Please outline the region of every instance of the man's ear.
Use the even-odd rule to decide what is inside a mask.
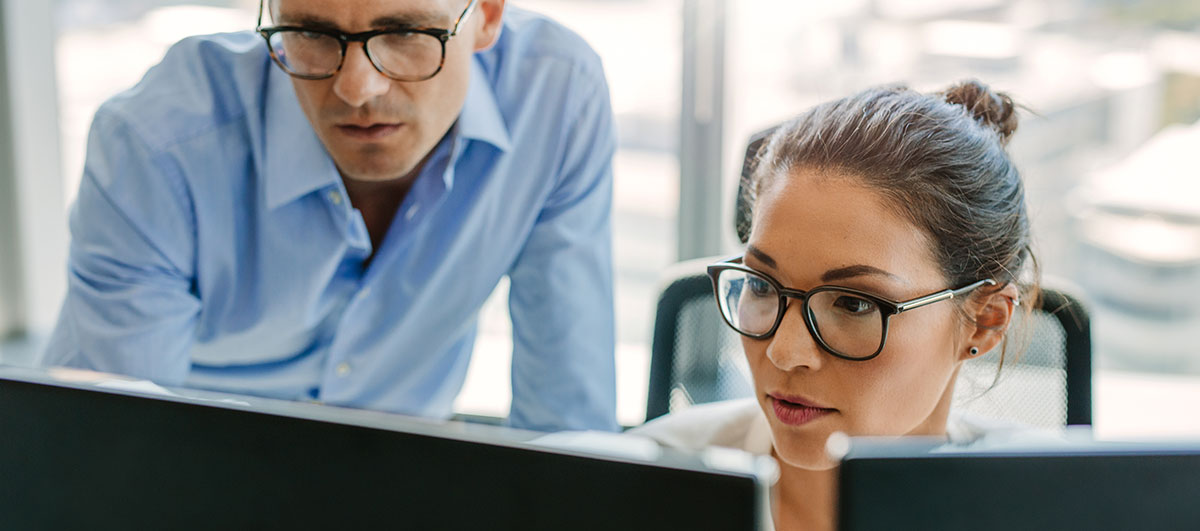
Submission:
[[[479,0],[476,10],[479,20],[475,26],[475,52],[483,51],[495,44],[500,35],[502,24],[502,17],[505,5],[505,0]]]
[[[1019,292],[1016,284],[1010,283],[998,290],[994,289],[979,293],[965,306],[971,322],[968,326],[968,340],[959,355],[959,360],[965,360],[990,351],[1002,341],[1011,323]]]

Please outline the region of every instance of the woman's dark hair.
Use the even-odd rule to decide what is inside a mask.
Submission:
[[[900,85],[870,89],[846,98],[821,104],[779,127],[761,148],[744,203],[752,209],[755,197],[771,179],[785,178],[801,170],[847,176],[883,194],[890,206],[925,232],[932,244],[934,256],[950,285],[956,287],[987,278],[995,279],[1001,287],[1011,282],[1019,286],[1023,306],[1031,309],[1037,298],[1038,271],[1031,247],[1030,227],[1021,177],[1004,149],[1018,122],[1013,99],[971,79],[934,94],[922,94]],[[1031,276],[1021,277],[1028,265]]]

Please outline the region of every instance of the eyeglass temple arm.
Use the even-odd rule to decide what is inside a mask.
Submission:
[[[985,285],[996,285],[995,281],[991,279],[984,279],[964,287],[953,290],[946,290],[932,294],[897,305],[896,310],[899,313],[947,299],[952,299],[955,297],[969,292]]]
[[[471,0],[466,7],[456,22],[450,35],[457,35],[461,24],[470,16],[478,3],[478,0]]]

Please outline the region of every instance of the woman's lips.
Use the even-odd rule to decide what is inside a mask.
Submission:
[[[816,406],[802,399],[794,397],[783,397],[772,395],[768,395],[774,413],[777,419],[785,424],[795,426],[803,425],[836,411],[836,409]]]
[[[355,139],[364,140],[378,140],[397,132],[403,124],[395,123],[378,123],[367,125],[341,124],[336,126],[338,130],[345,135]]]

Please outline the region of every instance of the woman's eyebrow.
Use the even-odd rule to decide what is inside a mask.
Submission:
[[[872,266],[860,264],[833,269],[825,272],[821,278],[821,282],[831,282],[861,276],[882,276],[891,278],[897,280],[903,280],[896,275],[878,268]]]
[[[750,244],[747,248],[747,254],[753,255],[756,259],[772,269],[777,269],[777,263],[774,258],[773,258],[765,252],[758,248]]]
[[[832,282],[862,276],[880,276],[903,281],[899,276],[873,266],[862,264],[853,265],[829,270],[824,273],[821,278],[821,282]],[[779,269],[776,260],[764,251],[750,244],[747,248],[747,253],[766,266],[772,269]]]

